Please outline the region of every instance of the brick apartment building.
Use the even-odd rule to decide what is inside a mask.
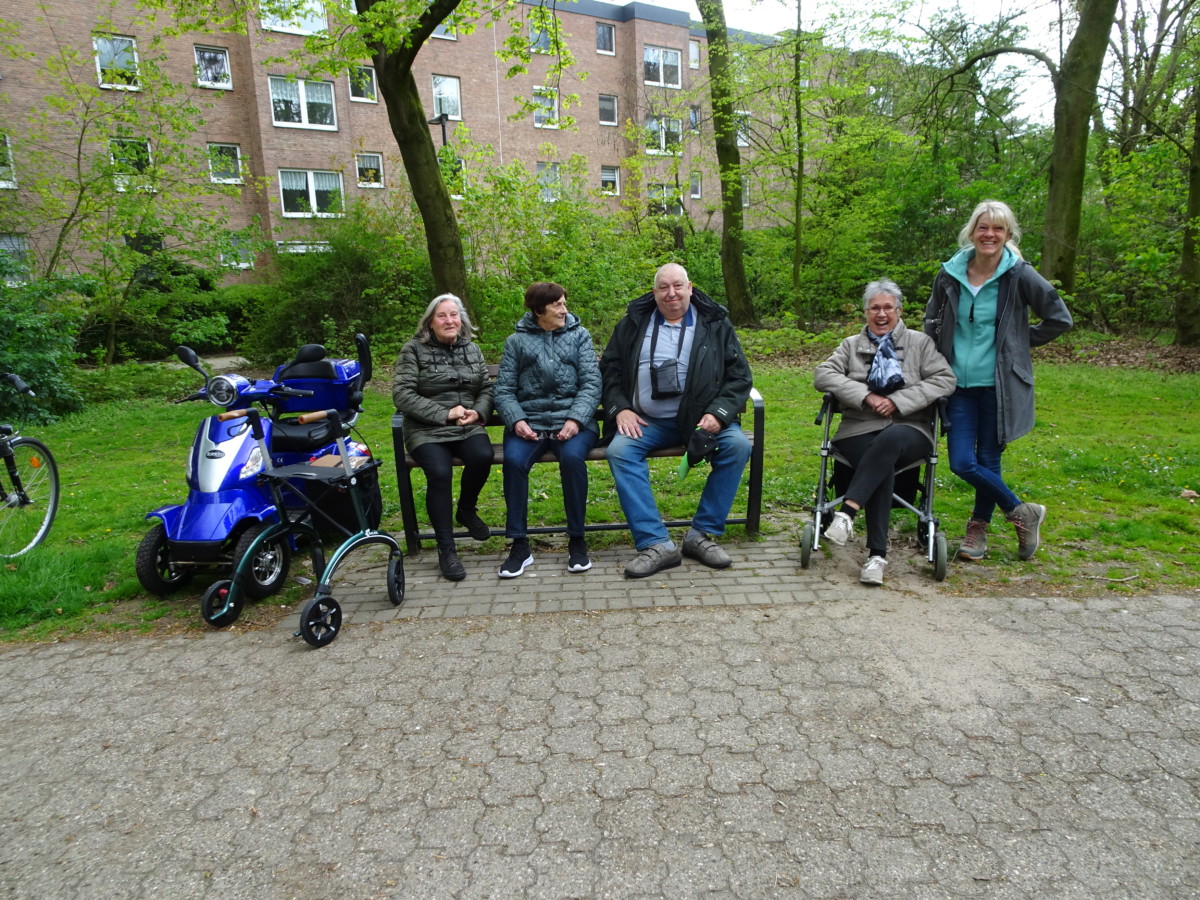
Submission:
[[[475,142],[491,144],[497,164],[519,160],[553,192],[557,161],[579,154],[586,157],[593,186],[617,203],[639,191],[649,207],[688,215],[711,224],[719,193],[711,172],[711,141],[698,140],[707,119],[705,32],[684,13],[635,2],[622,6],[591,0],[580,0],[556,11],[558,25],[577,61],[556,92],[547,82],[548,57],[535,52],[527,73],[507,79],[507,64],[496,53],[510,26],[505,20],[466,34],[442,30],[421,49],[415,72],[435,144],[441,144],[461,121]],[[319,0],[310,0],[308,16],[289,21],[249,21],[247,34],[202,34],[165,41],[164,73],[206,103],[203,126],[191,138],[208,146],[211,181],[242,187],[231,196],[204,201],[227,204],[232,229],[256,221],[282,249],[307,249],[307,226],[314,215],[335,214],[342,199],[367,198],[403,181],[404,173],[371,66],[366,62],[335,78],[306,80],[286,64],[270,61],[296,49],[307,35],[327,28],[327,15]],[[139,34],[132,4],[119,3],[104,21],[92,0],[64,0],[43,11],[24,4],[13,16],[22,46],[42,49],[65,45],[79,54],[78,78],[93,78],[103,90],[137,91],[139,52],[153,35]],[[0,114],[0,190],[22,190],[22,121],[55,88],[34,65],[9,58],[0,63],[0,92],[8,99]],[[51,236],[33,229],[0,234],[0,250],[36,254]],[[135,169],[154,152],[155,135],[147,134],[144,142],[108,139],[107,153],[128,157]],[[644,140],[651,160],[642,185],[633,184],[623,163],[640,150],[633,141]],[[531,6],[521,6],[525,32],[535,50],[544,36],[527,21]],[[558,95],[577,93],[580,103],[564,113],[558,107]],[[523,118],[512,119],[524,96],[539,107]],[[572,115],[575,127],[559,127],[559,115]],[[94,152],[105,152],[103,136],[95,135]],[[551,160],[539,149],[547,143],[557,148]],[[251,187],[252,175],[265,189]]]

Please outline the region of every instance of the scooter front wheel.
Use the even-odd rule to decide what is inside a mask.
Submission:
[[[270,541],[259,545],[248,565],[240,585],[248,596],[256,600],[262,600],[278,592],[283,586],[289,573],[291,553],[287,535],[281,535]],[[263,531],[272,526],[268,523],[258,523],[247,528],[238,539],[233,554],[235,572],[254,541]]]
[[[206,622],[216,628],[223,628],[233,624],[239,617],[243,607],[241,592],[236,592],[236,599],[232,590],[233,582],[226,579],[216,582],[207,589],[201,600],[201,613]]]

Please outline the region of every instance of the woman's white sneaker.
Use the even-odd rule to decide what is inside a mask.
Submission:
[[[887,561],[884,557],[878,556],[871,556],[863,567],[860,574],[860,581],[865,584],[876,585],[882,585],[884,580],[884,571],[887,565]]]

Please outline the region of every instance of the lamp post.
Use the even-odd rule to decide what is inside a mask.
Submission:
[[[442,146],[446,146],[447,142],[446,122],[449,118],[448,113],[443,112],[426,121],[431,125],[441,125]]]

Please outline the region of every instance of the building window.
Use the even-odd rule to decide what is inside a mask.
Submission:
[[[210,167],[210,177],[212,182],[216,183],[239,184],[243,183],[239,145],[235,144],[209,143],[208,148]]]
[[[250,269],[254,267],[254,251],[250,248],[246,239],[240,235],[232,233],[226,233],[220,252],[220,260],[222,265],[228,268],[241,269]]]
[[[147,177],[152,165],[151,149],[148,142],[143,140],[121,139],[113,139],[109,141],[111,159],[114,169],[114,187],[119,191],[125,191],[131,188],[152,192],[156,189]]]
[[[535,128],[558,128],[558,96],[554,88],[540,87],[535,87],[533,93],[533,100],[534,110],[533,115]]]
[[[452,199],[463,199],[465,187],[465,160],[448,152],[439,154],[439,167],[443,181]]]
[[[645,123],[647,152],[651,154],[660,154],[677,152],[682,140],[682,120],[652,116],[648,116]]]
[[[700,66],[701,49],[699,40],[689,40],[689,68],[697,70]]]
[[[735,113],[736,139],[737,146],[742,147],[749,147],[751,143],[750,138],[750,112],[740,110]]]
[[[457,40],[457,32],[455,27],[449,26],[442,22],[437,25],[433,31],[431,37],[447,40]]]
[[[196,46],[194,47],[196,78],[198,86],[207,88],[226,89],[232,89],[232,82],[230,61],[227,49]]]
[[[269,76],[273,121],[275,125],[283,127],[295,127],[328,130],[337,130],[333,85],[329,82],[294,80],[277,76]]]
[[[14,286],[27,282],[29,274],[29,254],[27,238],[25,234],[13,234],[0,234],[0,277],[8,286]]]
[[[691,132],[700,132],[701,116],[701,107],[694,105],[689,107],[688,127]]]
[[[619,166],[601,166],[600,185],[601,193],[609,195],[620,195],[620,170]]]
[[[683,210],[682,200],[677,189],[671,184],[648,184],[647,189],[647,196],[650,213],[660,215],[683,215]]]
[[[618,125],[618,120],[617,97],[613,95],[600,94],[599,97],[599,122],[603,125]]]
[[[112,35],[96,35],[93,40],[100,87],[118,90],[138,90],[138,64],[135,38]]]
[[[461,120],[460,78],[454,76],[436,75],[432,75],[434,116],[445,114],[449,119],[457,121]]]
[[[747,208],[751,206],[750,199],[750,195],[749,184],[743,181],[742,190],[742,202],[743,208]]]
[[[279,169],[279,182],[284,216],[296,217],[335,216],[343,213],[342,184],[341,176],[339,172]]]
[[[551,35],[549,29],[530,23],[530,50],[534,53],[542,53],[547,54],[551,52]]]
[[[644,49],[644,80],[645,84],[674,88],[681,88],[680,58],[682,54],[677,50],[655,47],[647,45]]]
[[[596,49],[598,53],[609,55],[615,55],[615,25],[604,23],[596,23]]]
[[[699,173],[692,173],[690,176],[690,197],[693,199],[702,199],[702,175]]]
[[[7,134],[0,133],[0,188],[13,189],[17,187],[15,171],[11,150],[10,140]]]
[[[378,153],[357,153],[356,158],[356,167],[359,187],[376,188],[384,187],[382,175],[383,157]]]
[[[327,242],[281,241],[277,241],[276,246],[279,253],[302,254],[324,252],[331,252],[333,247]]]
[[[551,163],[537,162],[537,179],[539,186],[539,195],[542,200],[548,202],[556,201],[560,195],[561,183],[558,162]]]
[[[320,33],[325,31],[327,27],[326,15],[322,0],[303,0],[291,17],[272,15],[262,16],[262,28],[266,30],[304,35]]]
[[[358,102],[367,102],[376,103],[378,95],[375,68],[367,66],[356,66],[349,69],[350,100]]]

